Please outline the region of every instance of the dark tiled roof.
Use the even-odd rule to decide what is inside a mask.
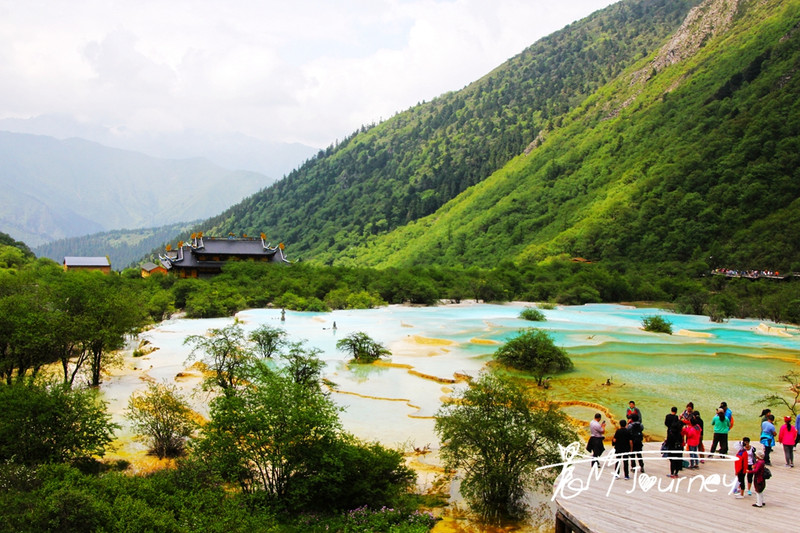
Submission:
[[[265,250],[261,240],[218,239],[204,238],[202,240],[204,246],[197,249],[197,253],[228,255],[271,255],[275,252],[271,250]]]
[[[265,260],[280,262],[288,262],[285,258],[281,247],[265,248],[261,239],[239,239],[205,238],[195,240],[196,247],[186,244],[178,250],[168,252],[166,256],[162,256],[162,264],[166,269],[177,268],[181,269],[196,268],[207,270],[218,270],[225,265],[227,259],[238,257],[245,259]]]

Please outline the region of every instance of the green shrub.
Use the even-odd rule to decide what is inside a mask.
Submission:
[[[30,465],[42,463],[68,462],[83,457],[102,456],[113,440],[113,433],[119,426],[111,421],[111,417],[106,410],[106,403],[99,400],[95,390],[71,389],[59,383],[32,383],[18,382],[12,385],[0,386],[0,411],[3,415],[0,419],[0,460]]]
[[[355,362],[368,364],[373,362],[382,357],[391,355],[391,352],[381,344],[373,339],[363,332],[356,332],[336,342],[337,349],[351,354]]]
[[[551,337],[542,330],[532,328],[519,331],[517,336],[509,340],[494,353],[495,357],[504,365],[533,374],[537,380],[537,384],[543,385],[547,374],[569,370],[574,367],[565,350],[555,345]]]
[[[543,312],[538,309],[531,307],[526,307],[520,314],[520,318],[530,321],[547,321]]]
[[[646,331],[660,333],[672,334],[672,323],[659,315],[655,315],[653,316],[647,316],[642,319],[643,329]]]
[[[429,531],[437,521],[429,512],[410,511],[384,507],[380,509],[371,509],[366,506],[362,506],[348,512],[340,517],[321,517],[314,515],[302,516],[298,522],[299,531],[310,533],[337,531],[349,533],[373,533],[380,532],[403,533],[424,533]]]

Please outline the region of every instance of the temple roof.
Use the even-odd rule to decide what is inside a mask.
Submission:
[[[205,237],[201,239],[202,246],[197,246],[194,253],[205,254],[236,255],[265,255],[269,256],[274,255],[276,249],[266,248],[260,239],[239,239],[211,238]]]
[[[68,267],[110,267],[110,262],[107,256],[102,256],[92,257],[88,256],[65,256],[63,264]]]
[[[271,247],[261,239],[245,238],[224,238],[200,237],[193,239],[192,244],[185,244],[177,250],[170,250],[165,256],[161,256],[161,263],[165,268],[170,269],[174,267],[179,269],[200,268],[206,271],[213,270],[219,270],[229,260],[238,258],[259,260],[260,259],[288,263],[283,253],[282,246]]]

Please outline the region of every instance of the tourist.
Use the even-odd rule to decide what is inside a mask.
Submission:
[[[596,413],[589,426],[590,432],[590,437],[586,450],[591,452],[593,456],[592,463],[591,461],[592,467],[599,466],[599,461],[596,459],[601,456],[605,449],[603,445],[606,421],[601,421],[602,416],[601,413]]]
[[[762,422],[760,441],[762,443],[764,450],[764,460],[766,465],[771,465],[770,458],[770,454],[775,444],[776,429],[774,425],[774,415],[768,413],[766,421]]]
[[[632,465],[635,465],[638,456],[639,470],[640,473],[644,473],[644,463],[642,454],[644,433],[643,432],[644,428],[642,423],[639,420],[639,415],[635,414],[631,414],[631,422],[627,425],[627,429],[631,436],[632,446],[632,453],[631,457]]]
[[[665,419],[664,424],[667,429],[668,430],[675,422],[680,420],[677,414],[677,407],[673,406],[670,413],[666,415]]]
[[[612,439],[612,443],[614,447],[615,455],[621,455],[621,458],[617,458],[616,471],[616,477],[620,477],[620,463],[624,471],[624,479],[629,481],[629,469],[630,453],[633,447],[631,436],[629,432],[626,428],[627,422],[622,420]]]
[[[642,423],[642,415],[640,409],[636,407],[635,402],[633,401],[629,401],[629,406],[626,412],[626,420],[630,423],[633,415],[638,415],[638,421]]]
[[[745,474],[747,478],[747,491],[748,495],[752,495],[751,491],[753,479],[753,475],[750,471],[755,463],[755,450],[751,445],[749,437],[744,437],[738,446],[738,450],[736,455],[735,468],[735,472],[737,476],[739,490],[736,498],[744,498],[745,492]]]
[[[690,453],[689,469],[694,469],[699,468],[699,458],[698,453],[701,432],[700,427],[696,424],[696,420],[693,416],[687,425],[686,423],[681,431],[681,433],[685,440],[685,444]]]
[[[767,408],[763,409],[760,415],[762,423],[766,421],[767,421],[767,415],[771,414],[771,409]]]
[[[763,452],[759,451],[756,454],[756,461],[752,468],[748,473],[753,473],[754,477],[753,481],[755,490],[756,490],[757,502],[752,506],[761,508],[765,505],[763,493],[766,487],[766,479],[765,475],[766,469],[766,464]]]
[[[699,411],[694,411],[694,416],[697,424],[700,428],[700,438],[698,450],[700,453],[700,463],[702,464],[705,462],[703,458],[705,453],[704,440],[704,422]]]
[[[799,426],[800,428],[800,414],[798,414],[795,421],[795,428],[796,430]],[[798,435],[796,440],[796,444],[800,444],[800,430],[798,430]]]
[[[712,420],[713,431],[714,429],[712,444],[710,451],[711,454],[715,453],[719,444],[719,450],[721,455],[726,455],[728,451],[728,435],[731,425],[730,420],[725,415],[725,411],[723,407],[717,408],[717,413]]]
[[[786,464],[789,467],[794,467],[793,462],[794,448],[797,442],[798,436],[798,432],[796,426],[792,428],[792,420],[790,416],[785,416],[784,419],[785,424],[779,429],[778,440],[783,446]]]
[[[686,407],[680,418],[686,424],[690,424],[693,416],[694,407],[693,402],[689,402]]]
[[[666,448],[668,451],[668,455],[670,462],[670,472],[669,477],[674,478],[678,478],[678,473],[682,468],[682,461],[683,439],[682,432],[683,424],[674,412],[671,419],[669,414],[667,416],[671,423],[667,431]],[[671,408],[676,412],[678,408]]]
[[[733,428],[734,422],[733,418],[732,411],[728,406],[726,402],[722,401],[720,405],[720,408],[724,410],[724,413],[727,419],[729,420],[730,424],[730,428]]]

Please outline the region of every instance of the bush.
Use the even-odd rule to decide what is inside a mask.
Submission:
[[[131,421],[135,430],[142,437],[149,442],[150,448],[159,458],[180,456],[184,451],[186,441],[193,431],[194,425],[191,419],[191,412],[187,404],[174,385],[158,384],[150,384],[146,391],[135,393],[129,398],[127,416]]]
[[[520,318],[530,321],[546,321],[546,318],[543,312],[538,309],[531,307],[526,307],[520,314]]]
[[[333,518],[313,516],[303,516],[298,521],[298,527],[300,531],[311,533],[334,531],[340,531],[350,533],[371,533],[380,532],[403,533],[427,533],[437,521],[430,513],[417,511],[409,512],[404,510],[391,508],[371,509],[365,505],[348,512],[341,517]]]
[[[646,331],[660,333],[672,334],[672,323],[659,315],[657,315],[644,317],[642,320],[643,328]]]
[[[546,374],[569,370],[574,367],[565,350],[556,346],[550,336],[544,331],[534,328],[520,331],[518,336],[510,340],[496,351],[494,355],[502,363],[513,368],[529,372],[535,376],[539,385],[543,385]]]
[[[415,473],[405,465],[402,453],[385,447],[377,443],[364,443],[348,435],[343,436],[330,442],[322,454],[312,457],[307,467],[314,475],[298,480],[287,497],[294,503],[291,507],[326,512],[351,509],[361,506],[374,508],[396,505],[411,486],[415,478]]]
[[[375,341],[364,332],[356,332],[336,342],[336,348],[342,351],[349,352],[357,363],[371,363],[384,356],[388,356],[392,353],[381,344]]]
[[[484,373],[469,384],[469,388],[457,395],[455,401],[445,403],[437,413],[435,430],[442,442],[441,455],[447,468],[463,471],[461,491],[473,510],[485,520],[496,522],[506,517],[516,519],[523,517],[527,510],[526,493],[530,488],[547,486],[555,479],[556,469],[536,470],[538,466],[556,463],[560,457],[559,448],[563,443],[572,442],[576,436],[565,416],[552,404],[532,401],[526,390],[507,377]]]
[[[12,385],[0,386],[0,461],[11,461],[22,464],[55,463],[64,462],[94,455],[103,456],[107,446],[112,442],[114,430],[118,428],[106,411],[106,404],[98,400],[95,390],[71,389],[62,384],[51,384],[18,382]]]

